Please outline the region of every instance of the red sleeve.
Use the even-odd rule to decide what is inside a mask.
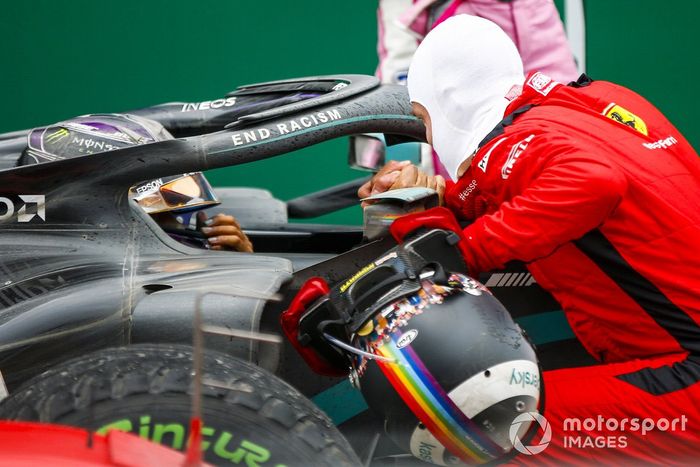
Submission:
[[[446,176],[445,179],[445,193],[447,193],[452,190],[454,189],[455,184],[456,183],[451,180],[449,180]]]
[[[495,213],[482,216],[464,230],[467,255],[466,259],[471,271],[475,273],[503,267],[505,263],[514,260],[529,262],[547,256],[560,246],[583,235],[603,222],[617,206],[626,190],[627,185],[625,177],[620,170],[608,162],[603,156],[588,155],[578,152],[570,154],[560,154],[550,158],[540,173],[526,185],[520,193],[501,205]]]

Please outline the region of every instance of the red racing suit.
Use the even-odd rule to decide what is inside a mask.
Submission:
[[[700,159],[684,137],[655,107],[634,92],[608,82],[583,80],[572,86],[560,85],[539,72],[528,76],[521,95],[510,103],[503,123],[485,139],[462,178],[447,187],[445,204],[461,218],[476,220],[464,230],[466,258],[472,274],[502,267],[509,260],[525,260],[534,278],[560,302],[577,337],[589,352],[606,366],[546,372],[544,379],[548,397],[545,413],[553,431],[551,446],[535,457],[519,456],[516,461],[543,463],[619,461],[667,462],[700,458],[700,237]],[[640,431],[596,427],[583,434],[595,437],[624,436],[625,446],[586,447],[566,445],[566,418],[686,418],[685,429]]]

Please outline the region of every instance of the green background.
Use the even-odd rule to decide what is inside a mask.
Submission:
[[[77,115],[94,112],[124,111],[169,101],[195,101],[216,98],[242,84],[300,76],[337,73],[373,73],[376,66],[376,2],[372,0],[333,1],[305,0],[294,2],[286,0],[251,1],[231,0],[187,1],[183,0],[57,1],[39,0],[4,0],[0,23],[1,88],[4,94],[0,120],[0,132],[39,126]],[[693,0],[660,1],[656,0],[587,0],[585,6],[587,29],[587,72],[594,78],[614,81],[634,89],[662,109],[697,148],[700,141],[700,122],[690,114],[695,104],[696,76],[700,70],[696,40],[700,2]],[[271,190],[278,198],[288,199],[365,174],[346,168],[346,140],[338,140],[255,164],[212,171],[207,175],[215,185],[258,186]],[[359,207],[325,217],[325,222],[359,222]]]

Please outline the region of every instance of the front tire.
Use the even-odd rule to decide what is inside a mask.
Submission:
[[[192,383],[192,349],[186,346],[166,345],[134,345],[129,347],[107,349],[68,361],[30,380],[0,404],[0,418],[48,422],[82,427],[101,432],[111,429],[122,429],[183,451],[189,435]],[[256,366],[221,353],[206,350],[204,358],[204,379],[224,383],[225,389],[204,384],[202,390],[203,447],[206,460],[220,465],[275,466],[311,466],[322,465],[347,466],[360,464],[351,447],[332,423],[313,403],[284,381]]]

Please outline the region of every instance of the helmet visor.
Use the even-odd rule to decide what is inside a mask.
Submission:
[[[145,211],[150,214],[162,212],[182,212],[199,209],[220,203],[211,186],[201,172],[185,174],[170,180],[157,179],[131,188],[129,193]]]

